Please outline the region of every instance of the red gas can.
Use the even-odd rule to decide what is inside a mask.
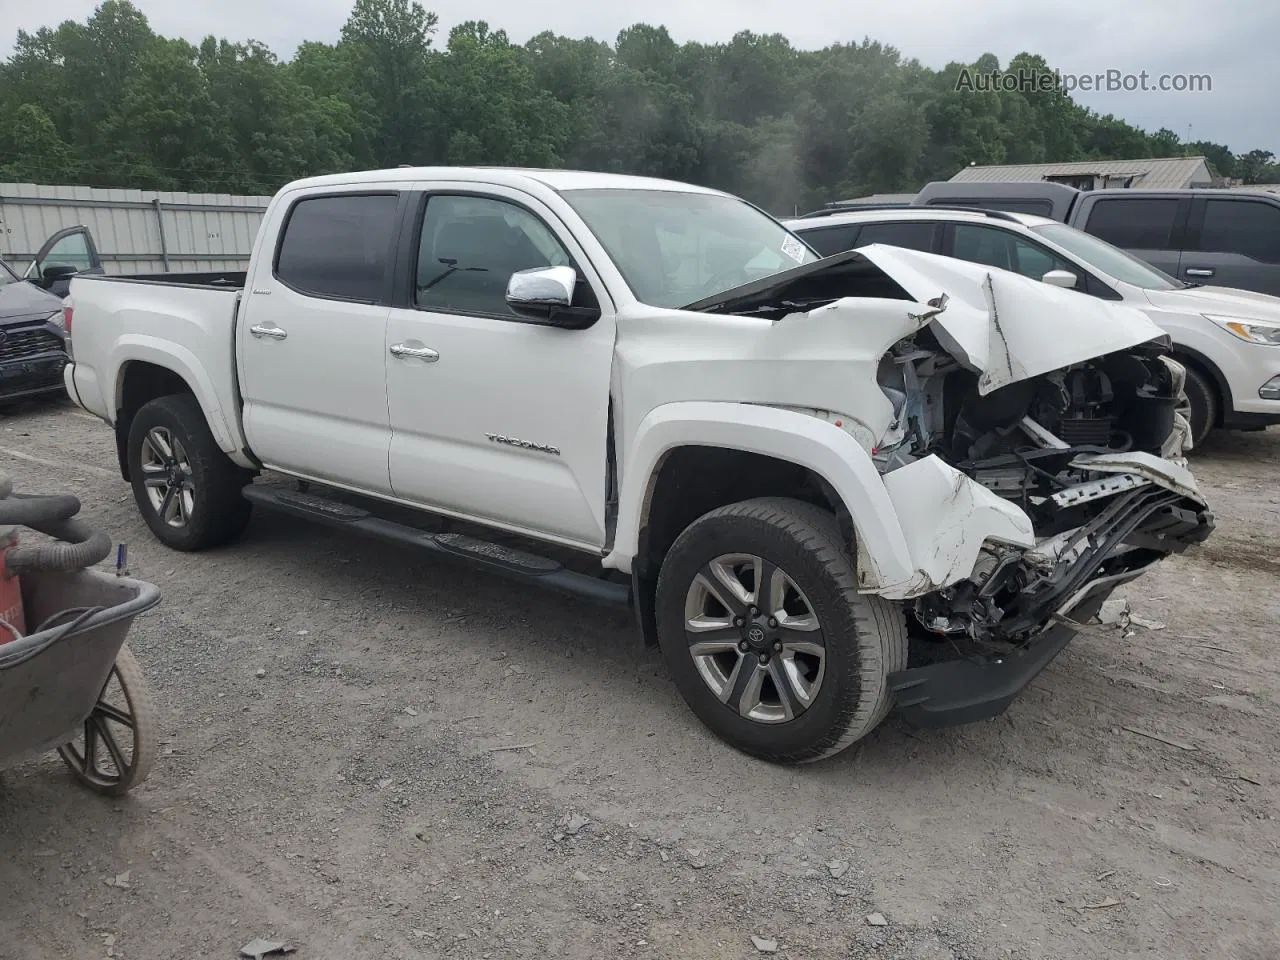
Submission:
[[[18,576],[9,572],[7,565],[7,553],[18,543],[17,528],[9,526],[0,528],[0,621],[0,644],[8,643],[25,635],[26,629],[20,583]]]

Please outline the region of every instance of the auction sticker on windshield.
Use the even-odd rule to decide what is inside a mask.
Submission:
[[[782,242],[781,249],[783,253],[798,263],[803,262],[805,256],[806,250],[802,242],[793,236],[788,236]]]

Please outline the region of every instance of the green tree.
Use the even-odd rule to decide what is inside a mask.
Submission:
[[[428,73],[432,39],[438,26],[438,17],[414,0],[356,0],[352,13],[341,31],[341,44],[350,55],[350,72],[346,75],[357,103],[369,111],[369,140],[374,159],[379,165],[390,166],[406,161],[420,152],[431,117],[431,102],[428,92]]]

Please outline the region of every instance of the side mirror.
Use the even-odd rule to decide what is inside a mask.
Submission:
[[[551,266],[526,269],[513,273],[508,282],[505,301],[515,310],[535,308],[567,307],[571,305],[578,274],[571,266]]]
[[[1045,273],[1041,278],[1043,283],[1067,289],[1073,289],[1077,286],[1078,278],[1074,273],[1063,270],[1052,270]]]
[[[578,278],[577,270],[567,265],[531,268],[514,272],[509,279],[505,296],[506,303],[517,313],[548,325],[579,329],[589,326],[600,316],[598,308],[576,307],[572,305]]]

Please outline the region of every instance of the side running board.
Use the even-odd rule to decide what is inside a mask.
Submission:
[[[353,531],[385,541],[443,556],[468,561],[481,568],[573,597],[612,606],[630,607],[631,586],[570,570],[554,560],[459,533],[434,533],[385,519],[366,509],[316,495],[290,490],[250,484],[244,488],[243,495],[251,502],[264,508],[319,522],[331,527]]]

